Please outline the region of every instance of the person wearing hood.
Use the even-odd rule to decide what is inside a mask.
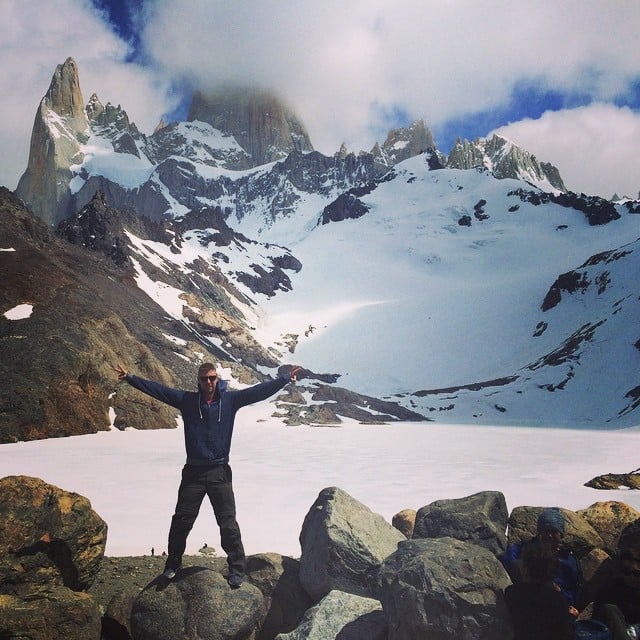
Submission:
[[[554,583],[558,559],[556,552],[551,546],[539,540],[534,539],[523,543],[521,551],[521,580],[510,585],[504,591],[505,601],[509,610],[514,630],[515,640],[576,640],[576,621],[569,608],[565,599]]]
[[[532,541],[540,542],[553,550],[558,559],[554,577],[554,583],[556,587],[564,596],[574,616],[578,615],[577,609],[580,599],[582,584],[582,572],[578,560],[571,550],[567,545],[562,544],[565,528],[564,514],[556,506],[542,510],[537,521],[537,532]],[[522,565],[521,558],[523,542],[521,541],[509,546],[502,557],[502,563],[514,584],[522,581]]]
[[[175,511],[171,523],[168,539],[168,554],[163,575],[167,579],[172,579],[180,569],[188,535],[192,528],[205,495],[209,497],[220,531],[221,545],[226,554],[229,569],[228,582],[233,589],[241,586],[246,568],[246,558],[236,517],[236,508],[229,457],[236,413],[240,408],[268,398],[290,382],[296,382],[302,368],[294,366],[277,378],[240,390],[228,389],[227,381],[220,379],[213,363],[203,363],[197,371],[197,392],[172,388],[131,374],[120,365],[113,367],[120,380],[158,400],[176,408],[181,412],[184,428],[186,455]]]

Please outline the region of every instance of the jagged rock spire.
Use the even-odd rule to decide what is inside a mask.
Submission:
[[[71,57],[62,64],[57,66],[47,92],[41,101],[35,117],[31,139],[28,166],[20,180],[15,194],[29,205],[45,222],[55,225],[64,217],[71,196],[69,186],[71,177],[70,166],[81,161],[80,144],[85,141],[88,134],[88,120],[84,109],[77,64]]]
[[[426,126],[425,122],[421,119],[414,122],[409,126],[390,130],[385,141],[381,146],[377,142],[371,151],[377,163],[390,167],[402,161],[428,151],[436,152],[436,145],[432,133]]]
[[[63,64],[57,66],[48,90],[42,101],[51,109],[61,116],[75,120],[82,130],[86,129],[87,122],[84,107],[84,102],[80,87],[78,69],[75,60],[69,56]]]

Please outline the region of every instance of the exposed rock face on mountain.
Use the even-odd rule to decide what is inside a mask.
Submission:
[[[402,161],[426,152],[436,152],[437,147],[431,132],[426,126],[423,119],[412,123],[409,127],[391,130],[388,134],[386,140],[382,145],[376,144],[371,151],[375,161],[382,166],[389,168]],[[442,161],[446,162],[446,158],[442,157]]]
[[[314,150],[311,141],[301,120],[272,93],[265,91],[236,88],[229,88],[210,94],[195,91],[188,116],[189,121],[200,121],[208,123],[224,133],[233,136],[252,159],[252,167],[283,159],[292,151],[306,152]]]
[[[175,411],[123,385],[118,386],[111,366],[120,363],[144,377],[185,388],[193,388],[196,363],[206,358],[229,368],[240,383],[251,384],[267,378],[259,369],[267,367],[276,375],[281,356],[259,345],[239,308],[253,303],[238,287],[238,282],[268,296],[290,286],[288,274],[302,267],[293,255],[281,247],[264,247],[265,258],[242,271],[234,268],[232,281],[218,265],[225,262],[223,251],[256,243],[229,229],[219,209],[197,211],[177,221],[160,223],[111,208],[101,192],[75,216],[61,223],[56,236],[6,189],[0,190],[0,267],[4,280],[0,292],[0,309],[9,310],[23,304],[34,306],[30,317],[13,320],[0,315],[0,342],[3,354],[0,371],[5,383],[0,391],[1,443],[94,432],[110,428],[109,409],[116,410],[115,427],[164,428],[175,427]],[[367,422],[386,420],[424,420],[422,416],[400,406],[340,389],[326,389],[339,376],[309,373],[306,390],[317,397],[317,402],[308,402],[303,395],[282,395],[277,414],[291,424],[340,422],[339,414]],[[173,317],[137,287],[138,278],[160,289],[181,292],[179,309]],[[180,256],[191,235],[212,251],[209,262],[199,257],[179,265],[163,258],[162,253]]]
[[[54,225],[68,215],[71,201],[71,193],[69,184],[73,176],[71,166],[82,161],[83,155],[80,151],[80,145],[88,138],[89,130],[79,80],[77,65],[72,58],[68,58],[65,63],[57,67],[48,90],[41,102],[36,115],[31,140],[28,166],[17,187],[16,194],[31,206],[36,213],[47,223]]]
[[[567,190],[557,168],[548,163],[538,161],[535,157],[525,150],[518,147],[501,136],[494,135],[491,139],[477,139],[472,142],[458,139],[448,157],[448,164],[451,168],[466,169],[483,168],[492,172],[497,178],[510,178],[521,179],[536,183],[546,182],[553,188],[563,192]]]
[[[112,140],[114,153],[128,153],[140,157],[136,142],[143,138],[134,123],[130,123],[127,113],[119,105],[115,106],[109,103],[104,107],[95,93],[93,93],[87,105],[86,112],[92,130],[104,137]]]
[[[5,250],[0,253],[0,265],[3,275],[3,285],[0,289],[0,303],[5,311],[21,304],[31,304],[34,310],[28,318],[12,320],[0,315],[0,339],[3,355],[0,361],[0,371],[5,381],[0,392],[1,442],[9,442],[94,432],[109,428],[109,398],[115,387],[111,365],[127,353],[138,359],[146,373],[170,380],[154,353],[160,331],[171,331],[162,316],[154,317],[153,305],[141,303],[131,269],[120,270],[104,258],[57,238],[41,220],[25,209],[15,197],[4,189],[0,194],[0,244]],[[163,407],[153,407],[143,399],[137,406],[141,427],[175,423],[171,413]],[[128,308],[137,310],[124,323],[120,311]],[[181,358],[175,357],[175,366]]]

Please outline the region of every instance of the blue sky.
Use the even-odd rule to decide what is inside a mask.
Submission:
[[[635,0],[564,0],[560,3],[451,0],[288,0],[267,3],[257,0],[60,0],[56,2],[5,0],[0,28],[0,88],[3,92],[0,131],[6,152],[0,162],[0,183],[14,189],[26,165],[33,116],[57,66],[70,56],[77,60],[85,102],[95,91],[103,103],[121,104],[142,131],[150,134],[160,119],[184,118],[192,87],[207,89],[230,83],[255,85],[274,90],[300,115],[317,150],[332,155],[344,141],[351,151],[370,150],[390,129],[422,118],[434,134],[439,149],[447,154],[456,138],[484,137],[497,131],[545,161],[557,165],[569,189],[610,197],[614,193],[638,196],[640,182],[640,47],[636,46],[640,23],[640,4]]]

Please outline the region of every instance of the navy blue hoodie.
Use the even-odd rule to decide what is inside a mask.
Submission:
[[[218,379],[218,397],[210,405],[205,402],[199,390],[195,392],[175,389],[128,373],[125,380],[133,387],[155,398],[180,410],[184,425],[184,432],[187,457],[187,464],[201,465],[206,464],[221,464],[228,463],[235,417],[237,411],[244,406],[266,399],[284,387],[291,380],[287,375],[240,390],[227,390],[227,381]]]

